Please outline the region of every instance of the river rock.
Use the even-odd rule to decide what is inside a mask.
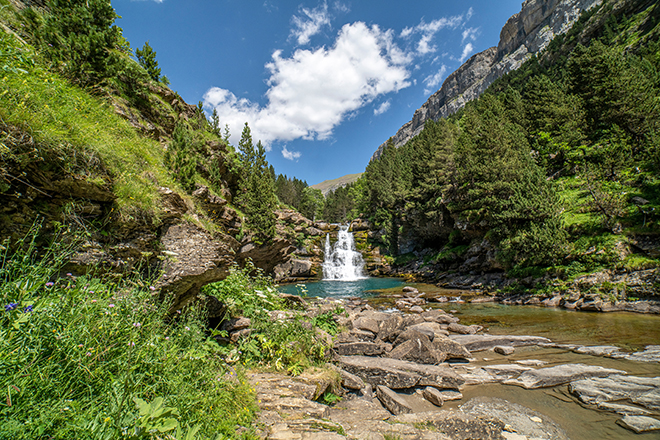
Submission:
[[[380,340],[391,342],[393,342],[400,333],[403,326],[404,320],[402,316],[398,314],[394,314],[387,319],[382,322],[379,327],[378,338]]]
[[[648,432],[653,431],[660,430],[660,420],[650,417],[645,416],[627,415],[617,422],[626,428],[638,433]]]
[[[410,329],[414,329],[426,334],[429,337],[432,342],[437,334],[441,337],[449,334],[441,328],[440,324],[433,322],[422,322],[424,323],[417,324],[408,328]]]
[[[495,346],[493,349],[494,352],[503,355],[507,356],[513,354],[515,350],[516,349],[512,346]]]
[[[436,411],[407,414],[401,414],[390,419],[395,425],[402,424],[412,424],[415,426],[427,426],[431,432],[421,434],[425,436],[412,437],[398,437],[407,439],[468,440],[478,439],[481,440],[503,440],[502,433],[505,427],[504,423],[491,416],[480,416],[474,415],[468,412],[458,411],[444,411]]]
[[[504,381],[505,384],[516,385],[521,386],[527,389],[532,389],[544,387],[551,387],[582,379],[594,377],[603,377],[615,374],[627,374],[624,371],[596,366],[581,364],[567,364],[557,366],[538,369],[524,372],[516,379]]]
[[[428,337],[423,334],[418,334],[419,336],[413,339],[406,340],[406,341],[397,345],[386,355],[390,358],[404,360],[424,364],[436,365],[442,363],[446,358],[445,354],[436,350]]]
[[[443,395],[439,390],[433,387],[426,387],[422,392],[423,397],[428,401],[436,406],[441,407],[444,403]]]
[[[543,337],[533,336],[501,335],[451,335],[450,338],[455,341],[461,344],[471,352],[487,350],[499,345],[520,346],[537,345],[541,343],[552,343],[549,339]]]
[[[353,321],[353,328],[355,329],[369,331],[375,334],[379,334],[379,326],[377,321],[371,318],[361,317]]]
[[[421,307],[416,305],[416,306],[411,307],[409,310],[411,313],[415,313],[419,314],[423,313],[424,309]]]
[[[516,363],[520,365],[529,366],[539,366],[546,365],[548,362],[542,360],[532,359],[526,359],[524,360],[519,360],[513,361]]]
[[[338,369],[342,379],[342,386],[349,389],[358,390],[365,388],[365,384],[363,380],[357,376],[350,373],[344,370]]]
[[[660,409],[660,377],[649,378],[644,377],[617,375],[613,375],[609,377],[593,378],[573,381],[569,386],[569,391],[585,403],[596,405],[606,402],[610,402],[626,400],[636,403],[649,409]]]
[[[444,366],[424,365],[401,360],[386,358],[375,358],[360,356],[341,356],[338,361],[342,369],[358,376],[373,386],[384,385],[393,389],[403,389],[418,386],[434,386],[440,388],[457,389],[464,383],[463,379],[450,369]]]
[[[478,325],[474,325],[468,326],[456,323],[450,323],[447,329],[452,332],[457,333],[464,335],[474,335],[479,331],[483,329],[483,327]]]
[[[620,348],[615,346],[583,346],[572,350],[576,353],[597,356],[609,356],[620,351]]]
[[[468,359],[472,357],[470,352],[461,344],[447,337],[439,335],[436,335],[433,341],[434,348],[445,355],[446,359]]]
[[[381,402],[392,414],[396,415],[404,413],[411,413],[413,412],[412,408],[402,397],[398,395],[388,387],[381,385],[376,386],[376,396]]]
[[[424,337],[431,341],[434,339],[435,335],[433,331],[424,327],[412,326],[414,327],[410,327],[398,335],[394,342],[395,347],[409,340],[415,340]]]
[[[377,356],[383,354],[385,350],[382,345],[371,342],[353,342],[351,343],[346,343],[336,344],[334,348],[337,354],[347,356],[359,355],[372,356]]]
[[[628,405],[610,403],[608,402],[604,402],[597,405],[599,409],[607,411],[614,412],[621,415],[651,415],[651,412],[647,410],[641,408]]]
[[[645,350],[642,352],[638,352],[630,354],[615,353],[612,357],[621,357],[631,361],[650,362],[655,362],[660,363],[660,345],[650,345],[645,347]]]
[[[543,414],[518,404],[513,403],[502,399],[485,397],[477,397],[471,399],[460,407],[462,412],[476,416],[493,418],[500,421],[510,428],[508,431],[512,431],[518,434],[518,437],[511,437],[507,436],[506,438],[544,440],[568,440],[566,433],[552,420]]]
[[[515,364],[501,364],[499,365],[490,365],[482,367],[485,371],[491,375],[498,381],[502,381],[519,377],[523,373],[527,371],[532,370],[532,368]]]

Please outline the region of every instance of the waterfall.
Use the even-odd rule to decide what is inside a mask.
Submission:
[[[349,230],[349,225],[341,225],[337,240],[333,248],[331,245],[329,234],[326,235],[325,250],[325,260],[323,264],[323,270],[324,280],[338,280],[351,281],[366,278],[363,273],[364,262],[360,253],[356,251],[353,235]]]

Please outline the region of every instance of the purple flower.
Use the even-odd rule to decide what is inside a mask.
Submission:
[[[129,342],[128,345],[130,347],[134,347],[135,345],[135,343],[133,342]]]
[[[18,307],[18,303],[10,303],[6,305],[5,306],[5,311],[10,311],[16,309]]]
[[[26,308],[25,306],[24,313],[31,312],[33,311],[33,307],[32,305],[28,305]]]
[[[107,306],[110,308],[114,308],[115,306],[115,304],[112,304],[112,303]]]
[[[133,326],[137,328],[140,328],[141,327],[141,323],[137,322],[132,324],[134,325]]]
[[[153,286],[149,286],[149,289],[153,291],[154,291],[157,289]]]
[[[87,356],[92,356],[92,353],[91,352],[87,352],[86,355]]]
[[[45,285],[46,287],[50,287],[54,286],[54,282],[49,282],[45,283]]]
[[[89,291],[87,292],[91,294],[92,294],[95,292],[91,290]]]
[[[73,276],[72,273],[67,273],[66,276],[71,277]]]

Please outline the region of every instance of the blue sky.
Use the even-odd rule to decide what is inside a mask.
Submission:
[[[412,0],[308,1],[242,0],[113,0],[112,4],[122,18],[117,21],[134,50],[148,41],[156,51],[159,65],[174,89],[189,103],[203,102],[208,115],[216,107],[222,125],[230,125],[232,144],[237,145],[245,121],[249,122],[255,142],[260,139],[268,149],[267,157],[277,172],[305,180],[311,185],[325,180],[363,171],[376,148],[399,129],[456,68],[472,55],[498,43],[500,30],[510,16],[520,11],[522,0]]]

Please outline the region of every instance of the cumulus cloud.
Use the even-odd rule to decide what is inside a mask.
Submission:
[[[291,36],[295,38],[299,45],[305,45],[309,43],[311,37],[319,33],[324,26],[330,26],[330,18],[328,12],[328,7],[326,2],[325,2],[316,8],[310,9],[301,7],[299,11],[301,14],[293,16],[292,20],[295,28],[291,30]]]
[[[302,154],[301,152],[297,151],[289,151],[285,145],[282,149],[282,156],[287,159],[290,160],[296,160],[300,158]]]
[[[391,103],[388,99],[388,101],[384,102],[374,109],[374,115],[378,116],[388,111],[391,105]]]
[[[471,43],[467,43],[464,48],[461,56],[459,60],[462,63],[466,60],[473,51],[473,46]]]
[[[342,27],[332,48],[323,47],[313,50],[297,49],[291,57],[284,57],[279,50],[274,52],[271,61],[266,66],[270,73],[265,107],[244,99],[240,99],[228,90],[215,87],[208,90],[204,97],[205,106],[210,109],[216,108],[221,122],[230,126],[233,144],[239,139],[243,124],[247,121],[252,129],[253,140],[261,139],[268,149],[274,141],[290,141],[298,138],[323,140],[330,137],[334,128],[346,118],[381,95],[398,91],[410,85],[407,64],[409,58],[393,43],[393,31],[383,31],[376,25],[368,26],[360,21]]]
[[[425,78],[423,82],[424,82],[425,88],[424,93],[429,94],[437,91],[439,85],[444,78],[448,68],[447,66],[443,64],[438,72]]]

